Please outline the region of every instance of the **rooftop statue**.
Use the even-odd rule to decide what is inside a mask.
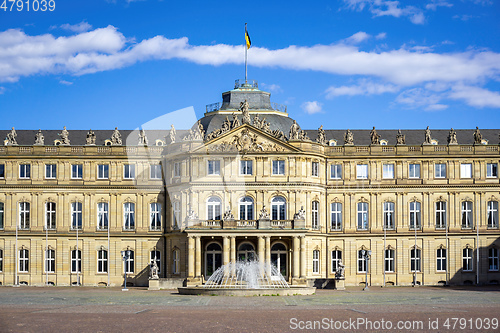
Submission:
[[[236,128],[240,126],[240,123],[235,113],[233,113],[232,116],[233,118],[231,126],[231,129]]]
[[[450,131],[449,130],[448,140],[448,144],[457,144],[457,136],[456,132],[452,127]]]
[[[373,126],[373,128],[370,132],[371,144],[373,145],[377,145],[381,142],[379,142],[380,136],[375,129],[375,126]]]
[[[205,135],[205,133],[203,125],[202,125],[200,120],[199,119],[197,123],[198,131],[197,139],[203,139],[203,138]]]
[[[399,128],[396,138],[397,140],[397,145],[404,145],[405,143],[405,134],[404,136]]]
[[[69,133],[64,125],[63,130],[61,133],[58,133],[61,139],[61,145],[70,145],[69,134]]]
[[[322,124],[318,130],[318,136],[316,140],[319,143],[323,145],[327,144],[326,143],[326,135],[324,129],[323,131],[323,126]]]
[[[116,126],[111,138],[112,145],[122,145],[122,141],[120,132],[118,130]]]
[[[5,144],[10,145],[16,145],[18,144],[16,139],[17,135],[16,131],[15,130],[13,126],[11,132],[8,133],[6,137],[7,143]]]
[[[349,128],[345,133],[344,138],[344,144],[347,145],[353,145],[354,143],[353,133],[352,133]]]
[[[141,129],[138,134],[139,138],[138,145],[142,145],[147,146],[148,144],[148,140],[145,132],[144,129]]]
[[[477,126],[476,129],[474,132],[474,144],[481,144],[482,142],[482,135],[479,130]]]
[[[173,124],[171,126],[170,134],[169,132],[170,143],[175,143],[176,135],[176,131]]]
[[[95,145],[96,143],[96,136],[94,132],[90,129],[86,136],[86,145]]]
[[[431,132],[429,128],[429,127],[428,125],[425,131],[425,135],[424,144],[431,144],[431,140],[432,140],[431,136]]]
[[[299,131],[300,129],[296,121],[294,119],[293,123],[290,128],[289,135],[289,139],[292,140],[298,140],[299,138]]]
[[[35,141],[34,145],[44,145],[44,137],[41,131],[41,129],[39,129],[39,130],[35,135]]]
[[[246,99],[242,102],[240,102],[240,112],[241,110],[243,115],[242,120],[243,124],[249,124],[251,123],[251,119],[249,113],[249,104]]]

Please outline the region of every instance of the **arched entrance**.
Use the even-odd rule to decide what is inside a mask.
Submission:
[[[247,261],[254,260],[256,257],[255,248],[252,244],[248,242],[244,242],[239,246],[238,250],[237,257],[239,261]]]
[[[277,242],[271,248],[271,260],[272,264],[276,266],[278,270],[286,280],[288,271],[287,266],[287,251],[286,247],[283,243]]]
[[[205,278],[210,277],[218,268],[222,266],[222,250],[221,245],[215,242],[211,242],[213,243],[208,244],[205,252]]]

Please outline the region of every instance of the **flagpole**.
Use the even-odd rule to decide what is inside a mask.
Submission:
[[[247,51],[248,49],[246,41],[247,27],[247,23],[245,23],[245,84],[247,84]]]

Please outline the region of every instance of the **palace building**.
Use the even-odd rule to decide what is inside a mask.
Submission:
[[[500,240],[498,204],[500,199],[499,164],[499,130],[433,130],[354,130],[304,129],[288,115],[286,107],[271,103],[270,93],[259,90],[256,82],[242,83],[237,81],[234,89],[222,94],[222,102],[208,105],[205,115],[189,130],[164,129],[132,131],[118,130],[1,130],[0,137],[6,139],[0,149],[0,284],[122,286],[124,270],[131,285],[147,287],[151,262],[158,266],[161,283],[165,287],[202,284],[221,265],[238,260],[254,259],[274,263],[290,285],[334,286],[340,277],[346,286],[379,285],[498,284],[500,280],[499,262]],[[130,257],[123,261],[121,251],[130,250]]]

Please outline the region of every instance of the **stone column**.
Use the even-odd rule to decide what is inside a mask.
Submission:
[[[265,252],[264,248],[265,244],[264,240],[264,236],[258,236],[258,254],[259,260],[262,264],[265,260]]]
[[[271,271],[271,249],[270,240],[270,236],[266,236],[265,239],[265,253],[266,269],[268,273],[269,275]]]
[[[292,278],[295,279],[299,277],[299,270],[300,246],[300,241],[299,237],[295,236],[294,238],[293,236],[293,261],[292,274]]]
[[[235,236],[230,236],[230,261],[234,263],[235,261],[236,263],[236,245]]]
[[[195,254],[196,266],[195,275],[197,278],[201,277],[201,270],[202,272],[201,265],[201,241],[201,237],[197,236],[199,237],[195,237]]]
[[[229,237],[227,236],[223,236],[223,265],[227,265],[228,264],[230,259],[229,256],[229,245],[230,247],[229,241]]]
[[[305,236],[301,236],[300,239],[300,277],[301,279],[305,279],[306,277],[306,251]]]
[[[195,274],[195,257],[194,259],[195,251],[195,244],[194,237],[189,235],[188,240],[188,278],[194,278]]]

